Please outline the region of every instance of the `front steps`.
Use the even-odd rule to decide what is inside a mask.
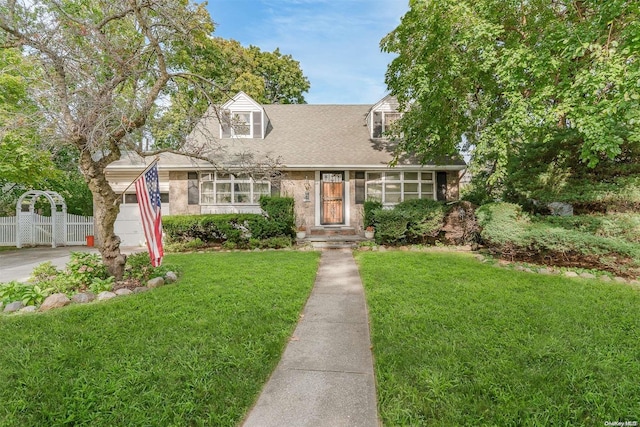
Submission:
[[[351,249],[357,247],[358,243],[369,240],[362,236],[358,235],[353,227],[343,226],[321,226],[319,227],[312,227],[304,239],[297,239],[298,245],[309,244],[316,249]]]

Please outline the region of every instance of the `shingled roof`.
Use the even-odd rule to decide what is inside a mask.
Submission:
[[[266,114],[269,125],[264,138],[219,138],[219,124],[216,114],[207,114],[199,124],[200,132],[197,128],[192,135],[192,143],[206,145],[204,138],[210,138],[213,134],[217,139],[214,144],[218,147],[212,157],[219,165],[230,167],[239,162],[239,158],[248,153],[258,162],[265,158],[276,159],[283,169],[303,169],[342,168],[361,169],[386,168],[393,159],[395,144],[385,139],[372,139],[367,124],[367,117],[371,109],[372,105],[317,105],[299,104],[277,105],[261,105]],[[177,166],[204,167],[202,162],[186,158],[182,159],[175,155],[163,155],[163,166],[170,164]],[[462,159],[446,159],[441,162],[424,165],[440,169],[463,169],[466,165]],[[416,160],[405,156],[399,161],[399,166],[420,165]],[[122,161],[112,165],[117,168],[126,165]]]

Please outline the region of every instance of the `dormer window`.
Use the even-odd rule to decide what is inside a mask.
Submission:
[[[236,137],[241,138],[262,138],[262,116],[261,112],[255,111],[224,111],[222,119],[222,138]]]
[[[243,92],[240,92],[230,100],[220,107],[221,112],[220,119],[221,129],[220,134],[221,138],[229,138],[233,137],[240,138],[249,138],[260,139],[264,138],[268,118],[260,104],[256,103],[253,99]]]
[[[401,117],[401,113],[396,112],[380,111],[374,111],[373,115],[372,138],[381,138],[385,135],[383,134],[388,131],[393,123]]]

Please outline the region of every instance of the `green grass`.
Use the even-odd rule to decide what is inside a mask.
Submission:
[[[311,252],[261,252],[176,255],[167,256],[165,262],[179,266],[182,276],[178,284],[169,285],[152,291],[100,303],[72,306],[42,314],[0,317],[0,426],[47,426],[70,425],[113,426],[119,425],[180,426],[192,425],[233,426],[241,421],[277,363],[313,285],[318,263],[318,254]]]
[[[357,257],[366,291],[372,330],[380,415],[386,426],[453,425],[587,425],[602,426],[607,421],[639,421],[640,335],[640,292],[628,286],[506,270],[483,264],[466,254],[389,252],[383,253],[361,252]]]

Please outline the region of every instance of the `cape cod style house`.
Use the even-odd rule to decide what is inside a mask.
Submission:
[[[409,157],[403,157],[391,168],[395,144],[385,137],[385,129],[401,115],[394,97],[388,96],[373,105],[310,105],[306,104],[260,105],[241,91],[212,114],[205,115],[190,137],[190,143],[197,147],[207,137],[215,136],[216,146],[212,154],[215,164],[181,155],[165,153],[161,155],[158,165],[163,215],[219,213],[260,213],[259,199],[262,194],[278,194],[294,198],[297,223],[313,230],[338,228],[358,233],[363,231],[363,202],[368,199],[376,199],[389,206],[408,199],[427,198],[438,200],[458,200],[460,177],[466,166],[462,159],[449,159],[442,163],[421,164]],[[121,237],[123,246],[138,245],[144,242],[137,209],[135,193],[131,187],[123,196],[123,203],[116,224],[116,233]],[[126,155],[107,168],[107,177],[114,191],[123,191],[153,159],[143,159],[134,155]]]

